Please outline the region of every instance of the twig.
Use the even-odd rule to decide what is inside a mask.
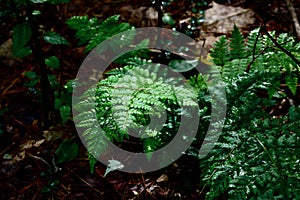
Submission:
[[[29,156],[42,161],[43,162],[50,168],[51,168],[50,164],[42,158],[31,154],[27,152],[26,152]]]
[[[259,37],[261,33],[261,31],[262,23],[259,30],[259,31],[255,40],[255,41],[252,53],[252,61],[247,65],[246,72],[248,73],[250,70],[251,66],[258,57],[263,53],[265,49],[257,55],[255,56],[257,44]]]
[[[17,78],[13,80],[11,84],[3,90],[3,91],[0,95],[0,110],[2,106],[1,105],[3,98],[6,94],[9,89],[14,86],[16,82],[21,78],[19,77],[17,77]]]
[[[1,152],[0,151],[0,156],[10,149],[15,143],[14,141],[11,145],[6,148]]]
[[[270,34],[267,30],[266,27],[265,23],[263,27],[262,27],[264,30],[267,36],[275,45],[277,47],[293,60],[298,66],[297,68],[296,66],[296,69],[298,77],[300,76],[299,72],[300,62],[292,53],[287,50],[276,41]]]
[[[295,9],[291,0],[285,0],[285,2],[289,11],[291,14],[294,24],[295,29],[297,36],[298,42],[300,39],[300,26],[296,11],[295,10]]]
[[[95,191],[100,194],[101,194],[101,196],[105,193],[100,191],[99,190],[83,179],[73,171],[74,170],[69,169],[74,175],[84,183],[90,187]]]

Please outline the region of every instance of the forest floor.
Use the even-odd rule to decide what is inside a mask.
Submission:
[[[21,59],[13,58],[11,54],[12,43],[11,33],[1,29],[0,59],[1,67],[0,74],[1,78],[0,87],[0,124],[2,132],[0,136],[0,199],[138,199],[204,199],[199,193],[197,186],[200,172],[196,164],[197,160],[190,157],[182,157],[170,166],[155,172],[143,174],[131,174],[115,171],[104,177],[106,166],[100,163],[96,164],[95,171],[91,175],[85,148],[78,139],[78,143],[80,147],[79,154],[74,160],[59,165],[55,163],[55,151],[64,139],[76,137],[77,133],[71,120],[63,125],[54,120],[52,124],[44,124],[41,107],[36,90],[30,90],[24,84],[28,81],[23,72],[33,70],[32,57]],[[84,15],[97,16],[104,18],[122,11],[122,7],[130,6],[130,4],[123,4],[116,9],[114,5],[110,5],[109,1],[104,5],[98,1],[93,2],[74,0],[69,6],[68,11],[55,10],[55,15],[49,14],[53,11],[42,8],[47,15],[43,22],[43,26],[55,27],[57,31],[61,33],[71,42],[71,46],[67,47],[55,48],[45,45],[44,50],[58,54],[64,66],[60,78],[65,82],[74,78],[81,63],[86,55],[83,48],[76,46],[76,40],[70,37],[69,31],[66,27],[63,20],[75,15]],[[205,48],[209,49],[219,36],[224,34],[229,35],[235,23],[246,36],[251,30],[260,26],[258,19],[251,10],[214,4],[212,8],[206,10],[206,20],[200,35],[199,42],[205,39]],[[5,26],[10,27],[12,23],[6,23]],[[62,21],[55,21],[59,16]]]

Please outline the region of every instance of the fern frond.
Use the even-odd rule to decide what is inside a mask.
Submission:
[[[79,45],[87,44],[86,49],[86,51],[90,51],[93,49],[102,42],[107,39],[121,32],[126,31],[132,29],[132,27],[127,23],[120,23],[119,21],[119,17],[118,15],[114,15],[101,22],[96,18],[92,18],[90,19],[89,20],[87,16],[73,16],[72,18],[68,19],[66,23],[67,23],[70,28],[76,31],[76,36],[79,40]],[[112,48],[117,45],[118,46],[121,44],[114,44],[113,42],[110,44]],[[130,36],[128,33],[127,38],[128,40]],[[133,36],[132,34],[131,37]]]
[[[235,24],[231,35],[230,42],[230,58],[233,59],[239,59],[244,58],[246,54],[245,53],[245,44],[244,39],[242,33],[241,33],[236,25]]]
[[[262,42],[260,38],[260,29],[255,29],[250,32],[248,37],[247,40],[246,52],[249,53],[246,55],[250,56],[257,55],[263,50],[263,46]]]
[[[229,60],[229,44],[227,38],[226,40],[226,36],[221,36],[218,41],[214,44],[211,54],[212,58],[213,58],[213,62],[217,65],[222,66]]]

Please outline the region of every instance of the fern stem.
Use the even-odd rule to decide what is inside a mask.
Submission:
[[[271,161],[274,167],[278,169],[278,168],[275,161],[272,157],[270,153],[264,145],[257,137],[253,135],[254,139],[257,141],[267,154]]]
[[[261,52],[257,55],[255,56],[256,49],[258,40],[261,33],[262,28],[261,30],[261,28],[263,24],[261,24],[259,31],[256,37],[252,53],[252,58],[251,62],[247,65],[246,72],[248,73],[250,70],[251,66],[256,59],[263,53],[266,48]]]

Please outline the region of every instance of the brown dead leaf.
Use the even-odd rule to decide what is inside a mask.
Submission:
[[[29,149],[33,147],[39,147],[45,140],[46,139],[42,139],[37,141],[34,140],[30,140],[25,143],[21,145],[20,144],[21,150]]]
[[[156,181],[158,183],[163,182],[167,182],[168,180],[168,176],[166,174],[162,174]]]

